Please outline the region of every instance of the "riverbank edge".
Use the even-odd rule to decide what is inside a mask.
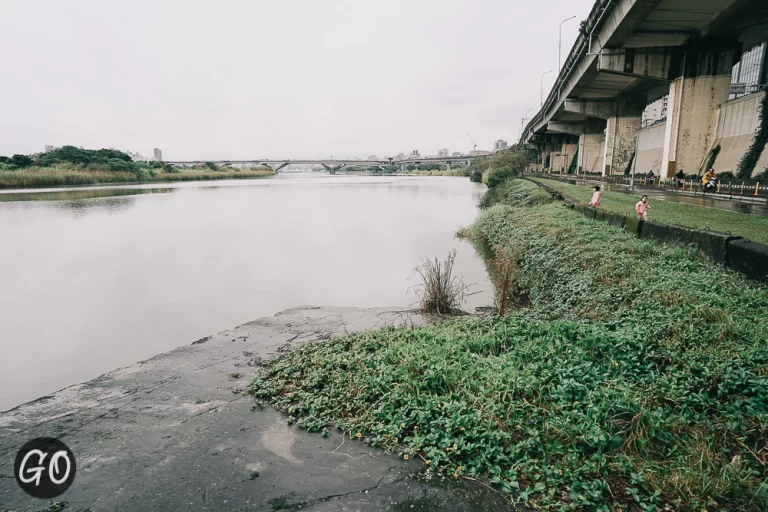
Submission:
[[[617,213],[592,207],[575,198],[536,180],[525,178],[549,193],[553,199],[565,202],[568,207],[577,211],[590,219],[602,221],[631,233],[640,238],[651,238],[667,243],[679,243],[696,245],[702,254],[716,262],[758,281],[768,282],[768,245],[756,243],[737,235],[707,231],[649,221],[638,220],[635,216]]]
[[[385,511],[422,504],[438,511],[450,503],[454,510],[476,510],[478,506],[500,510],[505,504],[497,494],[469,482],[444,486],[413,479],[424,467],[419,461],[407,461],[347,438],[335,430],[325,437],[289,426],[284,415],[270,407],[253,407],[253,398],[245,392],[261,361],[298,345],[346,333],[392,326],[420,327],[433,321],[404,309],[301,306],[262,318],[71,386],[0,413],[0,511],[39,510],[44,503],[26,496],[14,482],[12,461],[18,449],[30,439],[47,436],[59,438],[74,451],[79,469],[73,486],[61,498],[73,510],[176,510],[183,506],[213,510],[276,509],[284,507],[318,511],[339,509]]]

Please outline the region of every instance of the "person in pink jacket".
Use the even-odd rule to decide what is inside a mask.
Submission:
[[[595,186],[593,195],[589,205],[596,208],[599,207],[602,194],[601,189],[600,191],[600,186]]]
[[[647,201],[647,196],[643,195],[641,199],[636,205],[636,211],[638,215],[638,219],[648,221],[647,215],[647,211],[651,208]]]

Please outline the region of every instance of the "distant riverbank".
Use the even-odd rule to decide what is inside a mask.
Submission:
[[[54,166],[52,167],[30,167],[22,170],[0,171],[0,189],[29,188],[38,188],[81,185],[144,183],[185,181],[197,181],[253,178],[271,176],[276,175],[272,169],[265,167],[250,168],[241,170],[233,168],[219,168],[215,170],[205,168],[185,169],[174,168],[173,173],[163,169],[153,169],[141,172],[98,170],[91,170],[69,166]]]

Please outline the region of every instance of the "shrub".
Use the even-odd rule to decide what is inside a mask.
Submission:
[[[761,172],[753,176],[752,180],[756,182],[758,182],[764,185],[768,185],[768,167]]]
[[[489,172],[487,180],[487,184],[488,188],[494,188],[500,185],[505,181],[512,178],[519,176],[520,172],[511,167],[507,166],[508,167],[504,167],[493,169]]]
[[[135,172],[136,168],[132,162],[121,159],[112,158],[106,161],[106,168],[111,171],[116,172]]]
[[[470,181],[478,183],[482,182],[483,175],[482,171],[481,171],[477,169],[471,171],[469,175],[470,179]]]

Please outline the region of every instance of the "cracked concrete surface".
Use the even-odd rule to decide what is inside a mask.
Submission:
[[[252,397],[235,391],[246,389],[260,360],[275,356],[282,348],[320,339],[339,333],[407,323],[421,326],[425,319],[382,308],[375,309],[302,307],[257,320],[63,390],[0,414],[0,511],[36,511],[46,509],[49,502],[31,498],[22,492],[13,478],[13,461],[19,448],[30,439],[46,436],[61,438],[73,451],[78,464],[77,477],[69,490],[56,500],[68,502],[67,511],[249,511],[260,510],[361,511],[441,510],[450,511],[505,510],[508,506],[497,494],[471,484],[434,485],[412,477],[423,469],[419,461],[405,461],[342,436],[335,429],[327,439],[287,425],[285,416],[268,407],[251,411]]]

